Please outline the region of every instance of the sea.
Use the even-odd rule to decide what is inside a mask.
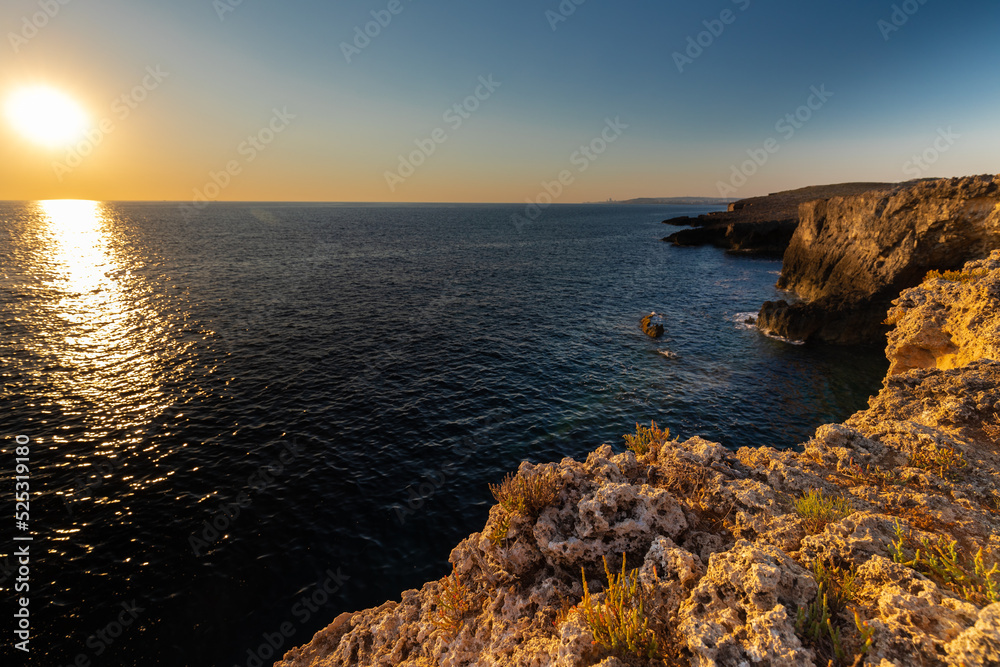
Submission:
[[[709,212],[711,207],[600,204],[553,205],[527,223],[523,205],[212,204],[194,212],[174,204],[58,201],[0,203],[0,365],[3,412],[0,475],[0,665],[269,666],[344,612],[373,607],[449,572],[449,550],[483,525],[493,500],[489,488],[521,463],[581,459],[604,442],[623,451],[622,435],[651,420],[680,437],[702,436],[730,447],[796,447],[824,423],[836,422],[865,407],[888,367],[880,349],[791,344],[764,336],[744,320],[765,301],[786,296],[774,288],[781,262],[729,255],[713,247],[679,248],[663,242],[665,218]],[[638,321],[652,311],[664,317],[665,335],[657,340],[642,334]],[[27,613],[27,645],[14,633]]]

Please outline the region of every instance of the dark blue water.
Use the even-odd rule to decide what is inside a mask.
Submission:
[[[662,219],[708,209],[595,205],[551,207],[539,221],[517,230],[510,220],[523,206],[216,205],[189,221],[173,205],[44,202],[0,205],[0,310],[3,414],[1,567],[14,550],[14,435],[31,438],[31,660],[11,650],[12,578],[1,569],[4,664],[68,665],[82,653],[94,665],[245,665],[269,635],[280,653],[307,640],[340,612],[370,607],[446,572],[450,547],[483,524],[491,501],[487,486],[523,461],[577,457],[651,419],[682,436],[702,435],[730,446],[794,446],[824,422],[839,421],[864,405],[887,368],[878,351],[788,345],[739,324],[739,315],[772,298],[780,262],[732,258],[715,249],[678,249],[662,243]],[[666,316],[666,336],[656,342],[639,332],[638,320],[651,309]]]

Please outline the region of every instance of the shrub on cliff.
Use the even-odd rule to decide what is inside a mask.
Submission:
[[[583,577],[584,597],[580,605],[584,617],[594,636],[595,643],[603,648],[626,658],[633,656],[650,659],[659,656],[659,642],[646,614],[647,594],[644,585],[640,582],[637,569],[627,573],[624,553],[621,573],[617,575],[611,573],[605,557],[604,566],[608,582],[602,602],[597,602],[590,593],[585,574],[582,568]]]
[[[498,503],[509,513],[535,518],[542,509],[553,502],[558,494],[558,486],[559,478],[551,468],[529,477],[518,474],[509,473],[499,485],[490,485],[490,489]]]
[[[626,447],[638,456],[642,456],[657,449],[668,441],[670,433],[669,429],[661,429],[656,425],[655,421],[651,421],[651,427],[646,427],[638,423],[636,423],[636,434],[627,434],[623,436],[626,442]]]

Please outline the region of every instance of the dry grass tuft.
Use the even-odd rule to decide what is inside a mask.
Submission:
[[[935,270],[928,272],[923,280],[926,281],[937,279],[942,279],[950,282],[969,283],[983,277],[987,274],[987,270],[979,269],[970,272],[962,271],[946,271],[942,272]]]
[[[936,474],[942,478],[952,481],[958,480],[964,470],[969,464],[960,450],[947,447],[940,447],[933,443],[925,443],[914,451],[909,462],[910,466],[923,469]]]
[[[655,453],[661,446],[669,440],[669,429],[660,429],[653,420],[651,422],[651,427],[646,427],[638,423],[636,423],[636,434],[627,434],[623,436],[626,442],[627,448],[632,451],[638,456],[643,456],[651,452]]]
[[[559,477],[553,469],[549,468],[543,472],[539,472],[529,477],[509,473],[499,485],[490,485],[490,489],[500,506],[509,513],[530,517],[536,517],[541,510],[553,502],[558,494],[559,488]]]
[[[897,487],[904,485],[909,481],[909,476],[905,476],[894,470],[885,470],[870,464],[863,467],[852,460],[846,466],[837,470],[849,479],[856,486],[872,485],[882,489]]]
[[[651,659],[659,656],[659,641],[655,632],[650,626],[650,620],[646,614],[647,592],[639,579],[637,569],[627,573],[624,553],[620,575],[611,574],[605,557],[604,566],[608,581],[603,603],[596,603],[590,593],[584,572],[583,575],[584,598],[580,604],[584,617],[594,636],[596,644],[625,658],[635,657]]]
[[[453,566],[453,573],[442,580],[440,593],[435,597],[436,613],[431,622],[449,637],[454,637],[461,629],[464,623],[464,618],[472,609],[473,596],[471,590],[461,581]]]
[[[796,513],[805,520],[805,526],[808,533],[817,533],[824,529],[827,524],[841,519],[855,512],[849,501],[845,498],[837,496],[827,496],[820,490],[812,490],[793,502]]]

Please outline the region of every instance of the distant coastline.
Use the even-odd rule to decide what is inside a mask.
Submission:
[[[627,200],[615,200],[611,199],[604,201],[585,203],[598,204],[639,205],[664,205],[711,206],[726,206],[738,200],[737,198],[686,197],[667,197],[665,198],[635,198]]]

